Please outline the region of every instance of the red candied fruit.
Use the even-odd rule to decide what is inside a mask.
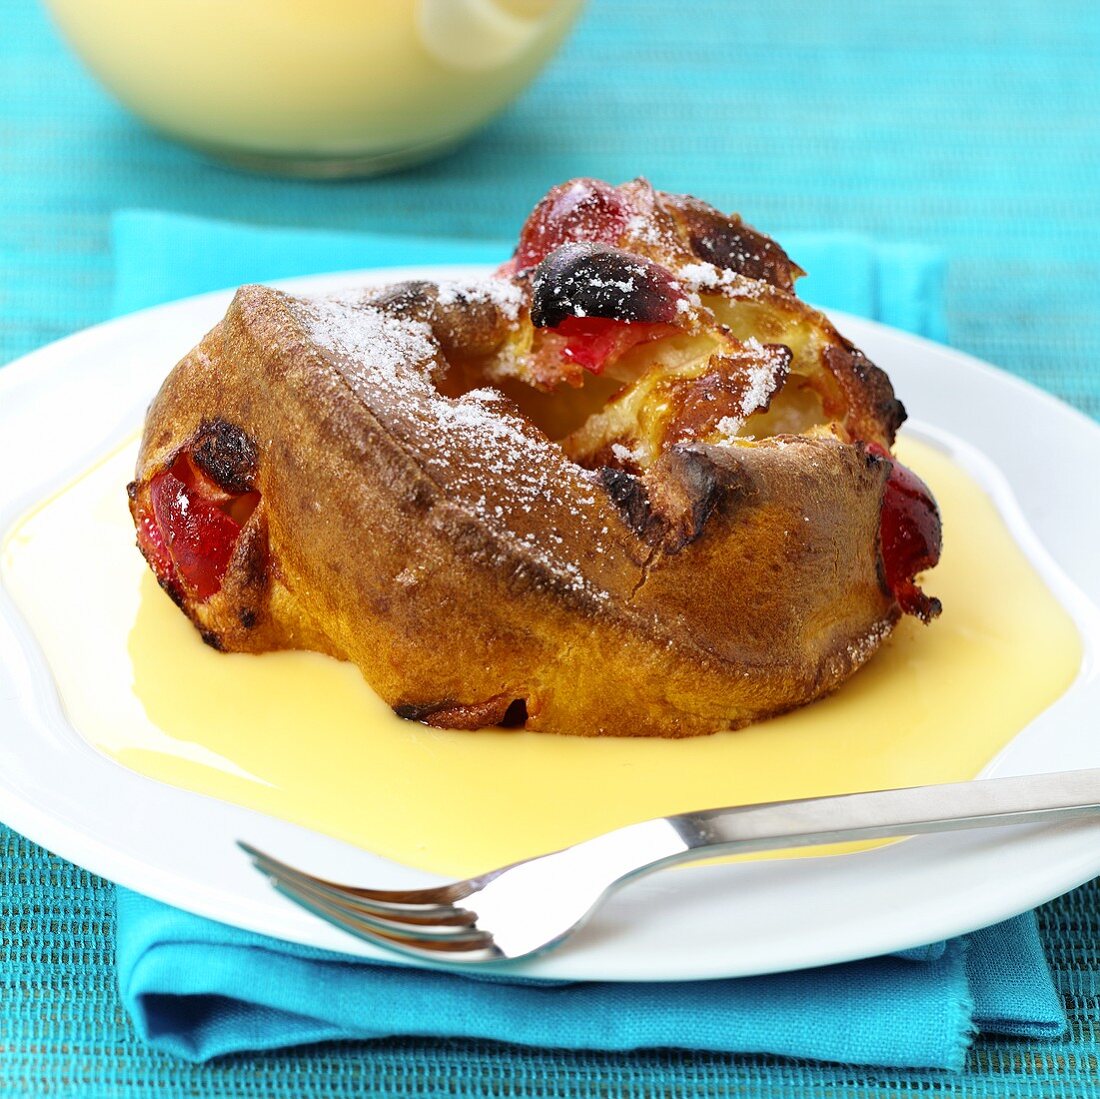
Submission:
[[[572,242],[585,241],[615,244],[622,236],[631,213],[631,208],[624,195],[616,188],[602,181],[589,178],[577,178],[555,187],[538,203],[523,226],[515,256],[504,269],[509,273],[520,273],[535,266],[561,245]]]
[[[607,364],[637,345],[677,333],[678,329],[672,325],[660,323],[626,322],[602,317],[567,317],[552,330],[566,340],[560,354],[566,359],[575,362],[593,374],[600,374]]]
[[[174,576],[174,567],[172,558],[159,526],[154,518],[148,511],[140,510],[137,516],[137,541],[139,546],[158,579],[168,584]]]
[[[903,611],[928,622],[941,612],[941,603],[937,598],[927,596],[915,582],[916,575],[938,564],[942,547],[942,523],[938,508],[929,488],[919,477],[878,444],[868,444],[868,450],[891,463],[891,472],[884,491],[880,523],[880,539],[887,583]]]
[[[219,591],[242,528],[258,499],[257,493],[227,494],[201,473],[185,453],[177,458],[170,469],[155,475],[150,482],[151,515],[143,509],[138,520],[138,542],[158,578],[168,586],[180,579],[199,602],[203,602]]]

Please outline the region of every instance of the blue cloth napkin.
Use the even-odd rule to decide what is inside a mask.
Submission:
[[[112,221],[112,242],[115,261],[114,311],[116,315],[209,290],[322,272],[420,264],[499,263],[510,254],[513,242],[273,229],[154,211],[134,210],[117,212]],[[946,339],[943,299],[944,262],[938,253],[922,245],[880,243],[852,233],[783,234],[778,238],[809,275],[799,282],[799,296],[822,307],[850,312],[941,341]]]
[[[141,1036],[161,1049],[198,1062],[234,1052],[265,1050],[323,1040],[406,1035],[497,1039],[546,1047],[613,1049],[668,1047],[775,1054],[861,1064],[958,1069],[976,1031],[1052,1039],[1064,1032],[1065,1015],[1051,982],[1033,913],[975,934],[891,956],[815,970],[747,979],[672,983],[539,985],[485,981],[364,961],[271,939],[197,917],[120,888],[117,898],[117,959],[121,995]],[[422,263],[498,262],[508,254],[506,244],[257,228],[155,212],[127,211],[116,215],[113,226],[117,313],[208,290],[322,271]],[[806,298],[930,336],[943,337],[942,264],[935,254],[913,245],[884,245],[857,236],[794,234],[779,238],[811,276],[800,286]]]

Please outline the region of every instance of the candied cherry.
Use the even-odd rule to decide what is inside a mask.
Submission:
[[[633,323],[598,317],[566,317],[553,331],[563,338],[562,357],[579,365],[594,375],[601,373],[607,365],[637,345],[674,334],[678,331],[673,325],[659,323]]]
[[[139,510],[137,517],[137,540],[139,547],[161,583],[170,584],[175,574],[174,564],[161,530],[152,514],[145,510]]]
[[[198,469],[185,452],[180,454],[169,469],[155,475],[148,486],[152,512],[143,509],[138,516],[138,542],[158,578],[170,587],[180,580],[199,602],[203,602],[219,591],[242,528],[258,499],[258,493],[229,493],[219,487]]]
[[[942,603],[937,599],[926,595],[914,581],[918,574],[935,566],[939,560],[942,546],[942,524],[938,508],[929,488],[919,477],[878,444],[868,444],[868,450],[891,463],[891,471],[884,491],[880,523],[880,535],[886,580],[902,610],[928,622],[940,613]]]
[[[577,241],[616,243],[625,231],[631,212],[630,204],[618,189],[602,181],[589,178],[578,178],[554,187],[536,206],[523,226],[515,255],[506,268],[511,273],[523,272],[533,267],[561,245]]]

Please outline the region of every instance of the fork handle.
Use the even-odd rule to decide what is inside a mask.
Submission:
[[[686,844],[685,853],[721,848],[747,852],[865,839],[884,838],[1014,824],[1050,822],[1077,818],[1100,813],[1100,768],[894,789],[699,811],[665,818]]]
[[[1037,775],[981,780],[765,803],[685,813],[629,825],[578,845],[570,851],[591,853],[621,881],[675,863],[705,856],[767,851],[856,840],[896,837],[1015,824],[1056,822],[1100,814],[1100,768]]]

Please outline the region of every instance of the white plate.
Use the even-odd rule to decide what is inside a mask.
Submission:
[[[1100,872],[1100,823],[929,836],[850,856],[706,866],[650,877],[620,892],[563,948],[514,970],[530,976],[577,979],[654,980],[740,976],[833,963],[923,944],[996,922],[1064,892]],[[238,835],[328,876],[381,884],[425,883],[433,878],[279,820],[142,777],[97,754],[68,726],[42,653],[6,594],[0,588],[0,820],[63,856],[135,890],[215,919],[297,942],[370,956],[378,952],[316,920],[271,891],[233,844]],[[1069,692],[1022,731],[984,773],[1013,774],[1100,765],[1100,677],[1097,673],[1100,521],[1090,482],[1100,465],[1100,427],[1050,396],[968,356],[867,321],[842,315],[839,327],[891,374],[917,425],[919,433],[952,450],[993,496],[1021,544],[1078,623],[1087,648],[1083,669]],[[167,369],[223,314],[230,295],[216,292],[144,311],[76,334],[0,369],[0,530],[135,427]],[[297,293],[322,293],[353,283],[476,275],[481,268],[420,268],[315,277],[280,284]]]

